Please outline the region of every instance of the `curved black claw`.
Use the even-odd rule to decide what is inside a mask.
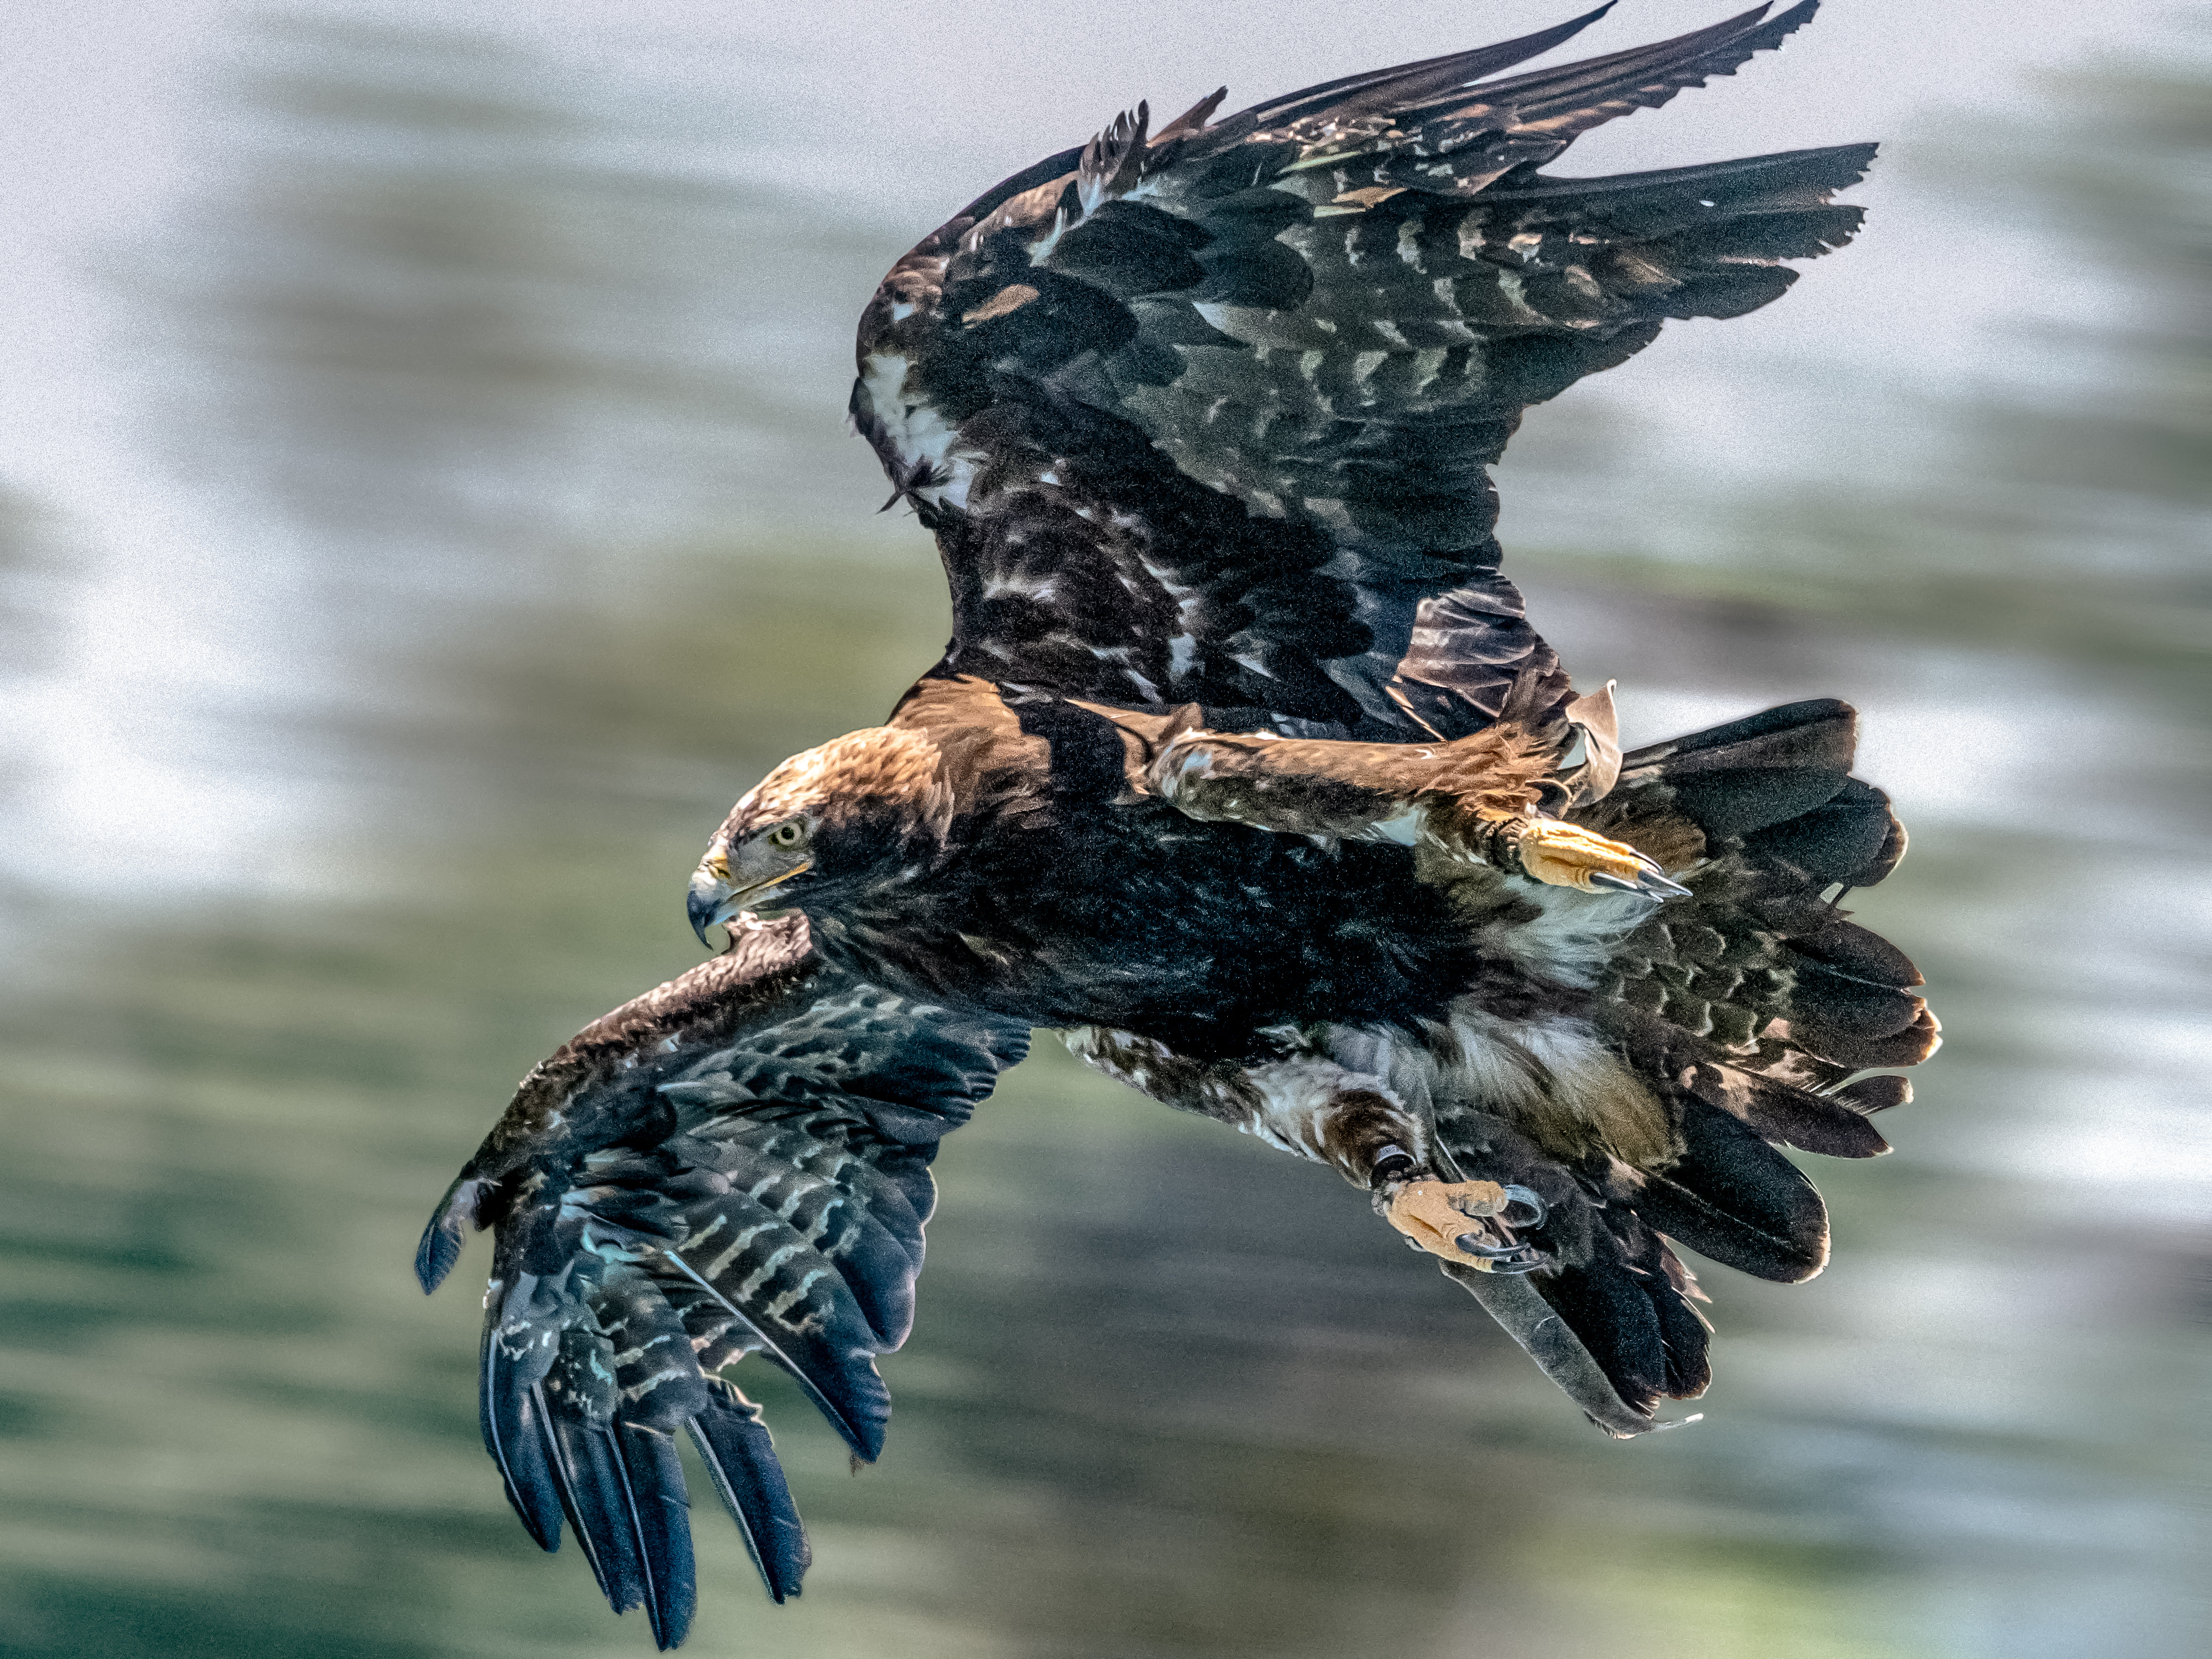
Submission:
[[[1455,1241],[1456,1247],[1465,1254],[1486,1260],[1492,1264],[1489,1271],[1510,1274],[1527,1273],[1544,1265],[1544,1257],[1529,1245],[1518,1243],[1504,1245],[1492,1245],[1475,1233],[1459,1235]]]
[[[1664,898],[1690,896],[1690,890],[1667,877],[1655,867],[1647,867],[1633,880],[1600,872],[1589,872],[1588,879],[1591,886],[1603,890],[1638,893],[1647,896]]]
[[[1516,1184],[1504,1186],[1503,1194],[1507,1208],[1499,1213],[1500,1221],[1516,1229],[1533,1229],[1542,1225],[1548,1213],[1548,1207],[1540,1195],[1528,1188]],[[1516,1205],[1529,1212],[1518,1217],[1511,1212]]]

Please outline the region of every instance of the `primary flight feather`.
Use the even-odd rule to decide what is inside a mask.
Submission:
[[[1778,297],[1804,259],[1847,241],[1861,214],[1831,199],[1871,158],[1865,144],[1596,179],[1545,172],[1581,131],[1734,70],[1809,18],[1811,0],[1631,52],[1510,76],[1603,10],[1517,41],[1331,82],[1214,121],[1219,93],[1156,132],[1139,109],[979,198],[897,262],[860,320],[853,419],[939,547],[952,591],[954,638],[886,721],[785,761],[736,805],[691,880],[693,925],[729,928],[727,951],[593,1024],[533,1072],[434,1216],[416,1261],[426,1290],[449,1272],[470,1225],[497,1230],[480,1373],[483,1434],[518,1514],[549,1550],[568,1524],[616,1609],[642,1606],[663,1648],[689,1629],[695,1582],[675,1435],[688,1432],[776,1599],[797,1593],[809,1551],[758,1412],[720,1373],[750,1352],[789,1372],[862,1459],[880,1452],[890,1403],[872,1362],[909,1328],[937,1142],[967,1118],[1040,1026],[1133,1087],[1340,1169],[1399,1232],[1467,1287],[1601,1428],[1630,1436],[1707,1382],[1706,1328],[1670,1241],[1763,1278],[1804,1279],[1826,1260],[1825,1208],[1780,1146],[1854,1158],[1887,1149],[1867,1115],[1910,1097],[1900,1078],[1937,1040],[1910,961],[1837,907],[1895,866],[1905,839],[1881,793],[1850,775],[1856,718],[1834,701],[1804,702],[1623,756],[1607,690],[1578,697],[1501,570],[1488,472],[1527,407],[1641,349],[1670,318],[1735,316]]]

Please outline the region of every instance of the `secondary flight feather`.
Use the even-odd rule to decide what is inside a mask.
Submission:
[[[1511,74],[1602,16],[1603,9],[1522,40],[1335,81],[1216,120],[1221,93],[1154,131],[1145,106],[980,196],[896,263],[860,320],[852,415],[902,501],[935,536],[952,591],[954,638],[885,721],[786,761],[736,805],[691,879],[692,923],[729,929],[727,951],[595,1023],[532,1073],[432,1218],[416,1268],[434,1289],[474,1225],[497,1231],[480,1373],[484,1436],[518,1515],[549,1550],[568,1525],[614,1607],[643,1607],[661,1647],[684,1638],[695,1582],[675,1435],[688,1433],[776,1600],[797,1593],[809,1551],[764,1426],[724,1370],[754,1352],[793,1376],[860,1459],[881,1451],[890,1403],[872,1362],[909,1329],[935,1152],[1042,1027],[1133,1088],[1340,1169],[1392,1227],[1468,1289],[1595,1423],[1631,1436],[1708,1381],[1703,1299],[1674,1245],[1769,1279],[1808,1279],[1826,1261],[1826,1210],[1781,1146],[1850,1158],[1886,1150],[1868,1115],[1910,1097],[1901,1078],[1937,1041],[1910,961],[1838,907],[1896,865],[1905,838],[1881,791],[1851,776],[1852,711],[1820,699],[1623,756],[1607,690],[1579,696],[1501,569],[1489,474],[1525,409],[1650,344],[1668,318],[1732,317],[1769,302],[1860,221],[1832,199],[1869,161],[1863,144],[1595,179],[1547,172],[1578,133],[1733,70],[1810,18],[1811,0],[1631,52]]]

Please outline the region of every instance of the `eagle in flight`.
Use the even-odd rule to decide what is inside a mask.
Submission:
[[[1882,793],[1850,775],[1856,717],[1838,701],[1805,701],[1623,755],[1607,690],[1578,696],[1501,569],[1489,475],[1525,408],[1638,351],[1669,319],[1736,317],[1781,296],[1803,259],[1846,242],[1862,214],[1831,198],[1863,175],[1869,144],[1595,179],[1547,172],[1578,133],[1734,70],[1809,19],[1813,0],[1605,58],[1507,75],[1595,21],[1603,9],[1519,40],[1329,82],[1216,120],[1221,92],[1155,131],[1144,107],[988,191],[896,263],[860,319],[852,418],[939,546],[952,592],[953,640],[881,726],[840,737],[776,766],[714,832],[688,892],[695,928],[726,927],[726,951],[593,1023],[532,1072],[434,1215],[416,1260],[426,1290],[448,1273],[470,1226],[496,1230],[481,1354],[481,1427],[514,1510],[548,1551],[568,1522],[614,1607],[643,1607],[663,1649],[684,1639],[696,1597],[678,1432],[688,1432],[777,1601],[798,1592],[809,1547],[758,1411],[723,1373],[753,1352],[791,1374],[863,1461],[880,1453],[890,1404],[872,1360],[909,1331],[936,1151],[1046,1027],[1092,1066],[1158,1099],[1337,1168],[1409,1242],[1459,1281],[1601,1428],[1625,1437],[1708,1382],[1703,1299],[1672,1245],[1778,1282],[1818,1273],[1829,1248],[1822,1200],[1779,1147],[1861,1158],[1886,1150],[1868,1115],[1910,1097],[1900,1077],[1937,1042],[1911,963],[1838,907],[1895,866],[1905,841]]]

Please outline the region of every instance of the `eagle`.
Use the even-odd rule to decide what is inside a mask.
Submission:
[[[873,1362],[910,1330],[936,1152],[1043,1029],[1132,1088],[1338,1170],[1408,1243],[1463,1286],[1600,1429],[1633,1437],[1709,1381],[1704,1297],[1675,1248],[1776,1282],[1812,1278],[1829,1251],[1823,1200],[1782,1148],[1854,1158],[1887,1150],[1869,1115],[1911,1097],[1902,1077],[1938,1040],[1911,962],[1838,906],[1891,872],[1906,842],[1885,794],[1851,775],[1856,717],[1838,701],[1805,701],[1624,754],[1609,686],[1578,695],[1503,571],[1489,471],[1528,407],[1632,356],[1674,319],[1736,317],[1778,298],[1804,260],[1846,243],[1862,211],[1832,201],[1873,156],[1866,143],[1594,179],[1548,171],[1579,133],[1735,70],[1812,16],[1808,0],[1610,56],[1510,74],[1590,25],[1605,8],[1519,40],[1325,82],[1217,119],[1222,91],[1155,131],[1145,104],[976,198],[894,265],[860,320],[852,422],[938,546],[951,591],[952,640],[885,720],[784,761],[734,805],[689,882],[689,919],[718,955],[595,1021],[534,1069],[434,1212],[416,1261],[426,1291],[448,1274],[471,1227],[496,1232],[479,1364],[482,1432],[515,1512],[549,1552],[568,1526],[616,1611],[642,1606],[662,1649],[684,1639],[696,1601],[678,1433],[687,1434],[777,1601],[798,1593],[810,1549],[759,1410],[724,1373],[753,1352],[790,1374],[862,1461],[883,1450],[890,1401]]]

